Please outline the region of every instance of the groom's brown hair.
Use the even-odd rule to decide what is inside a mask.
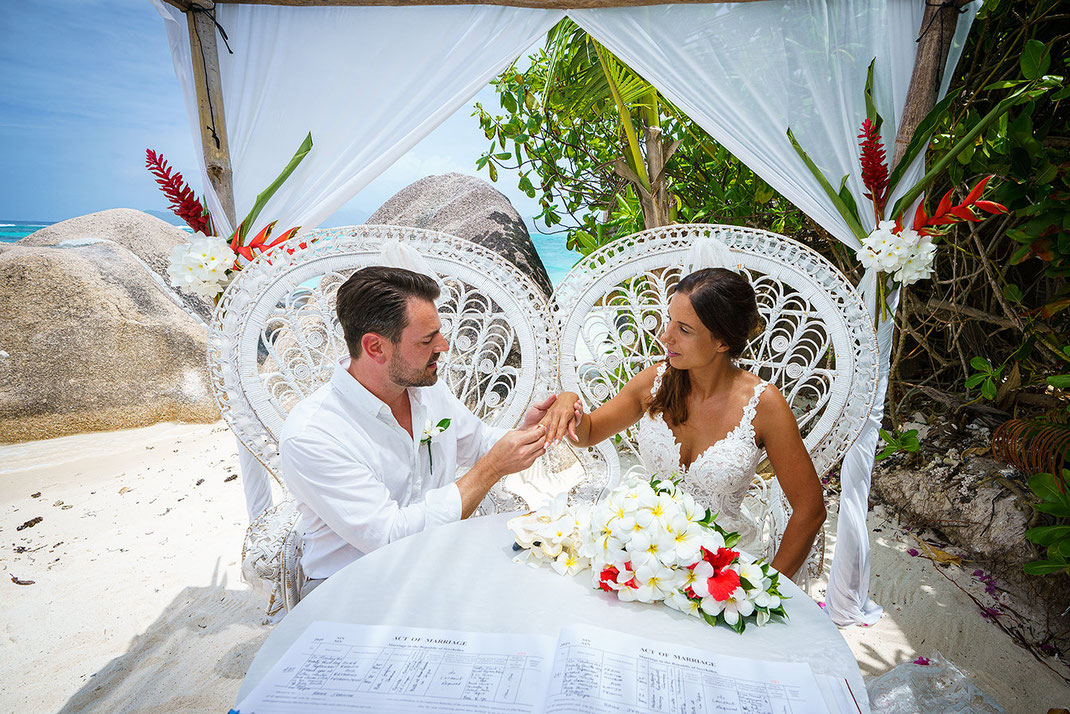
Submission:
[[[370,266],[354,272],[338,290],[336,311],[351,358],[356,359],[361,355],[361,338],[370,332],[381,335],[397,344],[407,323],[407,303],[409,298],[416,298],[434,302],[440,295],[439,286],[431,277],[405,269],[381,266]]]

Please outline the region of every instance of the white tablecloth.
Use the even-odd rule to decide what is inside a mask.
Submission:
[[[804,592],[784,577],[779,588],[787,597],[788,622],[749,627],[742,636],[724,626],[715,627],[659,604],[626,603],[591,587],[590,572],[567,578],[547,568],[534,569],[513,562],[512,538],[504,523],[515,513],[465,520],[405,538],[373,552],[343,569],[317,588],[278,624],[257,654],[243,682],[238,699],[245,697],[311,622],[319,620],[364,624],[378,624],[492,632],[536,633],[555,636],[563,625],[581,623],[738,656],[809,663],[815,673],[847,680],[862,712],[869,713],[864,684],[854,657],[835,625]],[[819,676],[818,680],[832,708],[832,698]]]

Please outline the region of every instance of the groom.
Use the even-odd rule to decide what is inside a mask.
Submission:
[[[448,349],[434,301],[440,295],[437,283],[426,275],[399,268],[376,266],[357,271],[338,289],[337,314],[351,356],[337,364],[329,382],[299,403],[288,415],[280,441],[281,469],[285,483],[296,499],[303,529],[304,548],[301,563],[308,580],[303,595],[352,561],[392,541],[435,526],[469,517],[490,489],[503,476],[528,468],[546,449],[545,427],[538,425],[554,397],[530,409],[520,429],[509,431],[485,425],[466,408],[438,378],[438,357]],[[457,467],[471,467],[462,477],[456,478]],[[427,425],[444,425],[442,432],[427,429]]]

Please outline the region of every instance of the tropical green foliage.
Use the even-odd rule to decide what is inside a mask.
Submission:
[[[1028,563],[1024,566],[1025,572],[1036,575],[1043,575],[1061,572],[1070,575],[1070,497],[1067,493],[1067,483],[1070,478],[1070,470],[1063,469],[1061,479],[1056,479],[1052,474],[1044,473],[1032,477],[1028,483],[1029,489],[1039,498],[1039,503],[1033,505],[1035,510],[1053,516],[1055,524],[1034,527],[1026,531],[1026,538],[1035,544],[1045,548],[1045,559]]]
[[[911,286],[901,298],[899,324],[905,327],[893,366],[891,394],[917,393],[916,385],[951,392],[980,388],[981,396],[1005,410],[1016,402],[1033,409],[1065,406],[1058,375],[1070,372],[1070,322],[1068,318],[1070,255],[1070,115],[1065,77],[1069,75],[1065,16],[1056,0],[1024,4],[1003,0],[988,0],[976,19],[951,85],[954,98],[935,124],[927,160],[929,168],[945,168],[928,189],[933,197],[953,188],[960,195],[980,177],[994,173],[986,198],[1009,207],[1009,213],[978,225],[960,225],[949,231],[937,255],[936,280]],[[1015,104],[993,120],[985,120],[1012,96]]]
[[[549,230],[564,230],[569,247],[585,254],[619,235],[670,222],[716,222],[752,225],[792,235],[810,224],[806,217],[724,149],[652,87],[567,19],[552,30],[545,47],[531,57],[527,70],[510,69],[494,81],[505,115],[493,115],[477,104],[476,114],[491,146],[476,164],[495,182],[501,169],[517,172],[519,188],[533,198],[538,197],[543,210],[537,217]],[[650,171],[662,161],[663,171]]]

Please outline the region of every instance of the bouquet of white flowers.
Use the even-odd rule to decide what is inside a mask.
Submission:
[[[520,553],[514,560],[536,567],[548,563],[560,574],[573,575],[591,567],[593,585],[626,601],[661,602],[680,611],[705,619],[711,625],[723,622],[741,633],[750,621],[762,627],[774,616],[787,619],[778,588],[779,573],[766,563],[754,561],[733,548],[740,536],[718,526],[713,515],[673,482],[654,478],[649,481],[633,480],[614,489],[607,497],[595,505],[567,506],[564,493],[548,506],[508,521]]]

